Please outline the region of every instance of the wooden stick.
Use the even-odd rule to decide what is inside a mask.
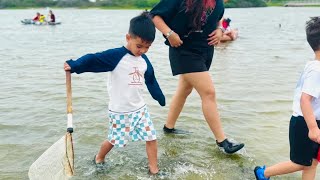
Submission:
[[[71,80],[71,73],[70,71],[66,71],[66,82],[67,98],[67,110],[68,120],[67,131],[71,133],[73,132],[72,117],[72,97]]]

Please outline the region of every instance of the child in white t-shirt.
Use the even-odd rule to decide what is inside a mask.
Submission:
[[[315,17],[307,22],[306,30],[307,40],[311,47],[315,53],[315,60],[308,62],[305,67],[296,86],[293,104],[293,113],[290,122],[289,130],[290,152],[290,161],[282,162],[266,168],[265,166],[261,167],[257,166],[254,170],[255,175],[257,180],[268,180],[272,176],[273,176],[291,173],[298,171],[302,171],[302,179],[315,179],[316,170],[318,163],[317,159],[320,160],[317,156],[320,140],[320,61],[320,17]]]
[[[159,170],[157,162],[157,149],[156,132],[147,107],[141,93],[144,83],[152,96],[161,106],[165,106],[165,98],[155,77],[153,68],[149,60],[145,54],[148,50],[155,38],[155,27],[148,13],[145,12],[140,15],[131,19],[130,24],[129,31],[126,37],[127,42],[126,46],[106,50],[98,53],[85,55],[76,60],[70,60],[65,62],[64,69],[78,74],[86,72],[110,72],[108,84],[109,104],[109,130],[108,139],[102,142],[100,150],[93,160],[99,170],[103,170],[105,157],[113,147],[125,147],[129,141],[146,141],[146,150],[149,162],[149,174],[158,174]]]

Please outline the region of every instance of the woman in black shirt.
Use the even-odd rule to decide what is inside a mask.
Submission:
[[[167,120],[163,128],[166,133],[178,133],[183,132],[173,128],[189,94],[195,89],[201,97],[203,113],[208,124],[216,139],[216,142],[219,147],[223,147],[226,153],[233,153],[244,147],[244,144],[229,142],[224,133],[217,108],[214,85],[210,75],[208,71],[211,64],[214,52],[213,46],[218,44],[223,34],[222,28],[217,26],[224,13],[224,4],[223,0],[161,0],[151,11],[156,28],[161,31],[166,39],[165,44],[169,45],[169,56],[172,73],[174,75],[180,75],[177,90],[171,102]]]

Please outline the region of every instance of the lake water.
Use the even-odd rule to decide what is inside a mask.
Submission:
[[[254,179],[253,168],[257,165],[270,165],[289,159],[288,127],[291,111],[293,92],[299,75],[307,61],[313,59],[312,51],[306,42],[304,28],[306,20],[312,16],[319,16],[320,8],[273,8],[227,9],[224,16],[232,18],[231,26],[239,29],[239,37],[236,41],[219,45],[216,49],[212,67],[210,71],[216,88],[218,105],[225,132],[229,137],[246,144],[245,149],[234,155],[226,155],[219,150],[201,112],[200,99],[195,92],[189,97],[176,127],[192,131],[193,135],[183,136],[167,136],[163,134],[162,129],[169,106],[161,107],[146,93],[145,98],[149,106],[158,135],[159,151],[159,167],[169,175],[164,179],[225,179],[229,180],[246,179]],[[63,62],[71,58],[75,59],[87,53],[92,53],[124,45],[129,20],[141,12],[137,10],[95,10],[61,9],[53,11],[62,25],[46,26],[22,25],[19,20],[33,17],[37,11],[47,14],[46,9],[31,9],[27,10],[0,10],[0,94],[0,179],[28,179],[27,173],[30,166],[42,153],[66,132],[66,109],[65,76],[63,69]],[[75,166],[77,171],[74,179],[149,179],[147,172],[147,161],[144,142],[130,143],[124,149],[113,149],[106,160],[109,167],[104,173],[96,173],[92,161],[107,133],[107,105],[108,99],[106,83],[107,73],[98,74],[89,73],[80,75],[73,75],[72,84],[73,91]],[[157,78],[164,92],[169,104],[175,91],[178,78],[171,76],[168,58],[168,49],[163,43],[163,39],[158,31],[157,37],[148,55],[155,69]],[[300,172],[273,179],[301,179]]]

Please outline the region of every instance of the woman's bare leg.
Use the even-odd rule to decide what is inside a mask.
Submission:
[[[202,101],[202,110],[206,120],[217,141],[221,142],[226,139],[221,123],[219,114],[217,108],[216,100],[216,96],[214,87],[213,82],[209,73],[207,72],[199,72],[195,73],[190,73],[181,75],[185,81],[186,81],[196,89],[200,96]]]
[[[179,79],[179,81],[177,89],[170,104],[170,106],[167,119],[165,126],[170,129],[174,128],[176,122],[182,110],[188,96],[192,91],[193,88],[192,85],[187,82],[183,77],[184,76],[180,76]]]

